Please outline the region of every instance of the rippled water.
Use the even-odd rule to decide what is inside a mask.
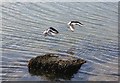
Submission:
[[[25,80],[30,80],[37,81],[50,80],[44,76],[37,76],[29,74],[27,66],[29,60],[33,57],[47,53],[52,53],[65,54],[69,55],[67,51],[71,49],[75,56],[79,57],[87,61],[81,68],[70,80],[75,81],[73,80],[96,81],[102,80],[103,81],[107,80],[111,81],[112,80],[117,81],[118,79],[118,24],[118,5],[119,4],[111,2],[113,3],[106,2],[102,3],[98,2],[90,2],[86,3],[82,2],[70,2],[72,3],[64,2],[59,3],[57,2],[53,2],[49,3],[3,3],[2,6],[2,62],[2,66],[1,64],[2,70],[2,80]],[[54,27],[61,33],[53,37],[43,37],[42,32],[50,26]],[[68,28],[67,23],[71,20],[77,20],[83,23],[85,25],[82,27],[76,26],[75,32],[71,32]],[[64,80],[66,79],[62,79],[60,80]]]

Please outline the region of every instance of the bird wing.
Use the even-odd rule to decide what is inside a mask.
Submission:
[[[74,31],[74,26],[72,24],[70,27],[71,32],[72,31]]]

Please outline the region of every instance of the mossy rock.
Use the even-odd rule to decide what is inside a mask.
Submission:
[[[67,75],[67,77],[71,76],[79,70],[82,64],[86,63],[86,61],[82,59],[71,56],[66,55],[62,55],[58,54],[60,55],[57,54],[50,53],[40,56],[35,57],[37,58],[33,58],[29,61],[28,66],[29,72],[35,75],[36,73],[36,75],[40,75],[44,74],[46,75],[59,76],[57,77],[61,76],[63,77]]]

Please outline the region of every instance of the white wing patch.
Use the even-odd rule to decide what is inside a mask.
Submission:
[[[74,31],[74,27],[72,26],[70,26],[70,30],[73,31]]]

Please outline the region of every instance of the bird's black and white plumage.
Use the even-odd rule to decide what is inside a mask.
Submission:
[[[48,29],[43,32],[44,36],[49,36],[47,35],[52,36],[53,36],[59,33],[55,28],[51,27],[48,28]]]
[[[69,27],[71,31],[74,31],[75,27],[74,29],[74,25],[84,26],[83,25],[81,22],[77,21],[70,21],[68,24]]]

